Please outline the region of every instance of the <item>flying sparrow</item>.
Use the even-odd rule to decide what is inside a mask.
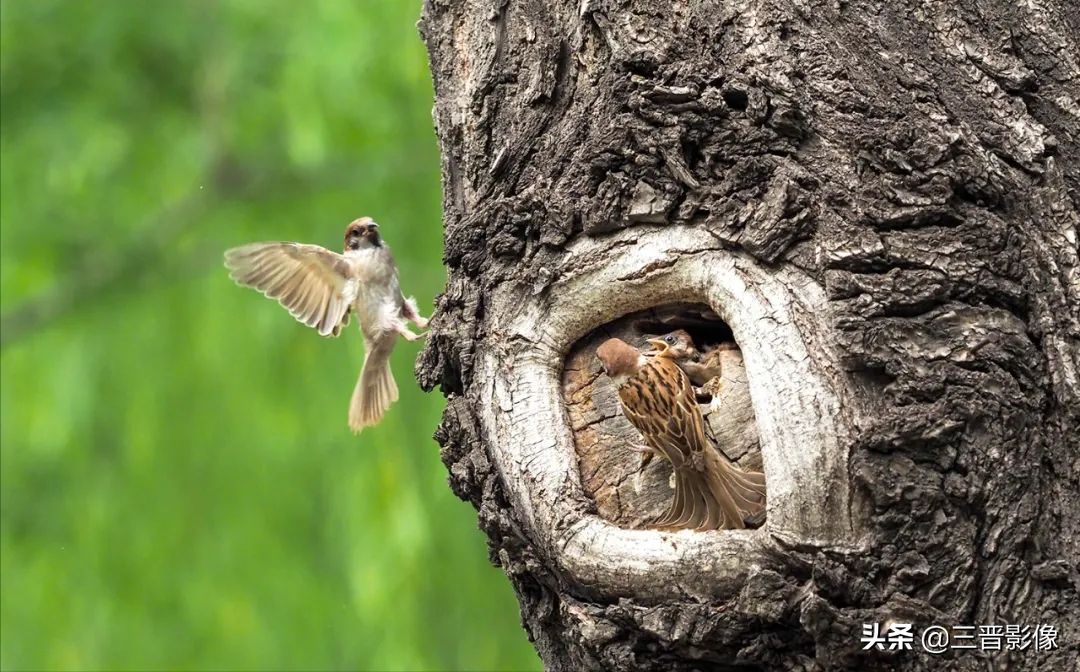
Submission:
[[[761,472],[745,472],[733,464],[709,443],[704,432],[703,421],[689,378],[676,363],[668,343],[658,338],[649,341],[658,351],[648,357],[621,340],[613,337],[597,348],[597,356],[605,372],[617,387],[624,414],[646,440],[648,449],[662,456],[672,464],[675,474],[675,490],[669,510],[655,522],[660,528],[691,528],[700,530],[742,528],[750,521],[759,519],[765,508],[765,479]]]
[[[318,330],[321,336],[337,336],[348,323],[350,314],[356,312],[364,340],[364,363],[350,402],[348,424],[355,433],[378,423],[387,409],[398,397],[398,390],[389,365],[389,357],[399,335],[411,341],[424,336],[408,330],[407,321],[411,320],[420,329],[426,328],[428,321],[420,315],[415,300],[404,296],[400,288],[397,269],[389,248],[381,239],[378,225],[367,216],[350,222],[344,234],[344,254],[338,254],[320,246],[290,242],[260,242],[229,249],[225,254],[225,263],[233,280],[278,301],[299,321]]]

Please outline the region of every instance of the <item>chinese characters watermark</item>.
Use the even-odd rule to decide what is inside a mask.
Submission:
[[[1048,624],[1030,625],[1004,625],[952,626],[930,625],[917,634],[912,624],[890,622],[884,625],[877,623],[864,624],[861,640],[863,650],[875,649],[882,650],[912,650],[917,645],[927,652],[933,654],[940,654],[950,650],[977,649],[983,651],[1022,650],[1031,649],[1039,651],[1057,649],[1057,627]]]

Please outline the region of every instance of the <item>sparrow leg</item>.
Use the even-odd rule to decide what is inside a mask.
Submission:
[[[651,461],[656,454],[656,451],[647,445],[639,444],[631,444],[627,447],[632,451],[640,454],[640,461],[639,470],[644,469]]]
[[[421,338],[426,334],[417,334],[411,331],[408,327],[407,319],[409,300],[403,300],[402,304],[386,304],[381,309],[380,320],[377,326],[378,330],[399,335],[409,341],[415,341]]]
[[[403,322],[395,327],[396,332],[410,342],[418,340],[426,336],[427,332],[419,334],[412,332]]]
[[[420,315],[415,298],[409,297],[403,301],[402,314],[407,320],[411,320],[420,330],[427,328],[429,320]]]

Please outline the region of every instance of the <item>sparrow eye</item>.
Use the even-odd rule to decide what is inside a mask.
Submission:
[[[668,343],[669,344],[673,344],[675,343],[675,339],[673,336],[669,335],[664,338],[664,341]]]

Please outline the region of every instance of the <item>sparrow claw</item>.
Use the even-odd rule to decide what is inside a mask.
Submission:
[[[394,331],[410,342],[418,340],[426,336],[427,332],[425,332],[418,334],[412,331],[406,326],[404,322],[402,322],[394,326]]]
[[[640,471],[644,469],[651,461],[656,454],[656,451],[652,448],[643,444],[629,444],[628,447],[631,451],[636,452],[640,454],[640,463],[638,469]]]

